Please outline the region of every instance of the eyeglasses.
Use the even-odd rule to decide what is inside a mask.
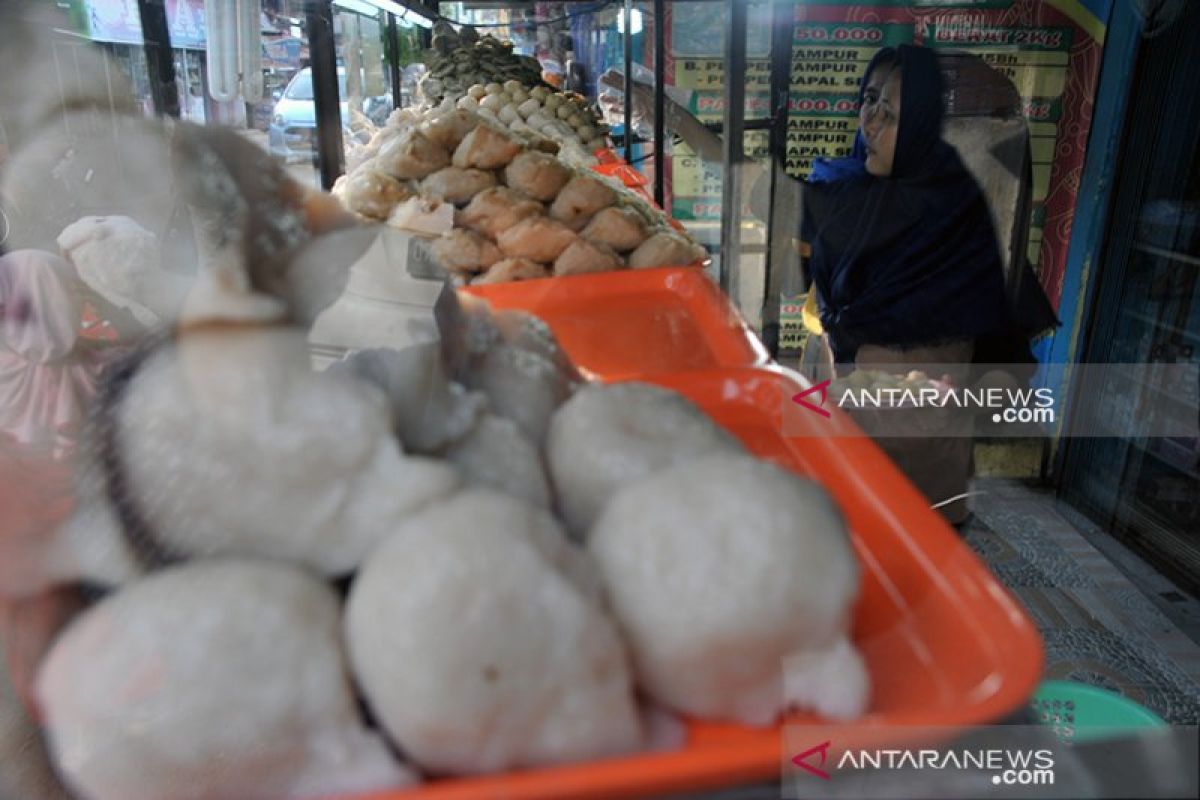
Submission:
[[[889,105],[880,102],[879,98],[870,98],[869,96],[864,98],[863,102],[860,107],[860,113],[863,117],[863,121],[873,121],[877,115],[882,114],[883,122],[888,122],[894,119],[894,115],[891,110]]]

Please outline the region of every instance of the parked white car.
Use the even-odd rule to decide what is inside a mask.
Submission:
[[[316,146],[316,113],[311,68],[305,68],[297,72],[285,89],[275,105],[269,127],[269,146],[271,154],[286,161],[310,161]],[[350,124],[349,104],[346,99],[346,76],[343,68],[338,68],[338,77],[341,119],[344,131]]]

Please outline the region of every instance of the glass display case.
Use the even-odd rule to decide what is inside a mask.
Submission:
[[[1200,587],[1200,440],[1194,437],[1154,435],[1165,414],[1174,420],[1195,422],[1200,415],[1200,386],[1195,378],[1200,357],[1200,99],[1185,85],[1183,65],[1200,58],[1200,33],[1194,24],[1177,24],[1156,45],[1143,48],[1135,78],[1122,156],[1125,167],[1115,193],[1112,225],[1103,262],[1083,361],[1141,366],[1122,374],[1119,366],[1099,397],[1077,397],[1074,411],[1080,422],[1108,435],[1069,441],[1064,457],[1063,496],[1186,585]]]
[[[214,56],[211,22],[192,13],[197,0],[167,5],[165,37],[170,41],[173,84],[181,118],[235,126],[286,163],[296,178],[328,189],[394,109],[420,103],[419,86],[435,23],[469,24],[512,43],[514,53],[536,60],[542,80],[579,91],[602,109],[613,128],[613,149],[642,174],[643,188],[710,252],[712,273],[775,353],[781,313],[802,307],[804,285],[795,233],[798,208],[783,200],[792,178],[805,176],[815,157],[846,155],[853,139],[857,83],[866,64],[880,46],[919,41],[938,32],[924,6],[900,4],[876,21],[854,21],[845,11],[782,0],[714,0],[578,2],[434,2],[369,0],[263,0],[260,26],[262,95],[250,103],[222,98],[211,84]],[[1025,57],[1026,27],[1003,28],[1004,43],[971,49],[1018,84],[1026,117],[1058,101],[1036,93],[1072,85],[1063,48],[1072,40],[1057,29],[1053,54]],[[150,69],[138,24],[137,0],[73,0],[82,37],[95,40],[97,27],[124,68],[148,114],[155,109]],[[1049,161],[1057,136],[1086,136],[1086,120],[1032,123],[1034,221],[1028,236],[1031,256],[1042,248],[1039,206],[1053,186]],[[732,175],[768,165],[778,174],[767,214],[753,214]],[[673,108],[709,138],[707,147],[680,133]],[[1040,5],[1034,24],[1062,22]],[[124,8],[123,24],[94,9]],[[735,131],[736,147],[726,147],[726,128]]]

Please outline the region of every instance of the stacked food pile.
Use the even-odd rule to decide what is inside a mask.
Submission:
[[[578,93],[559,91],[542,81],[540,64],[535,57],[515,55],[513,44],[488,36],[480,37],[472,26],[464,26],[457,32],[448,23],[440,22],[435,26],[431,50],[427,57],[429,72],[419,85],[428,105],[445,111],[456,107],[479,112],[483,116],[518,131],[532,130],[549,137],[571,152],[571,157],[585,164],[595,163],[594,152],[607,146],[607,128],[594,108]]]
[[[514,45],[489,35],[481,37],[473,26],[463,24],[457,32],[450,23],[443,20],[436,23],[432,32],[431,49],[426,58],[428,73],[420,83],[421,92],[431,102],[436,104],[446,97],[458,98],[470,85],[494,81],[517,80],[529,86],[544,86],[541,77],[542,67],[536,58],[514,54]]]
[[[438,305],[441,342],[401,351],[365,351],[326,375],[311,373],[301,331],[248,319],[241,325],[189,325],[127,372],[103,411],[100,444],[75,517],[63,532],[64,569],[113,588],[60,634],[36,683],[56,768],[73,789],[89,798],[338,796],[393,788],[429,776],[465,775],[601,758],[667,745],[650,719],[692,718],[768,725],[792,707],[844,719],[863,713],[869,693],[864,665],[848,635],[860,576],[842,516],[823,488],[747,453],[740,443],[681,395],[646,384],[584,384],[543,322],[521,312],[494,313],[478,300],[463,305],[449,288]],[[362,696],[377,728],[364,721],[355,696]]]
[[[365,219],[384,222],[413,233],[440,238],[432,248],[437,261],[452,274],[465,282],[488,283],[641,267],[690,265],[706,258],[706,251],[673,227],[662,212],[618,181],[594,174],[595,151],[607,145],[607,128],[581,95],[556,91],[539,80],[536,59],[514,54],[512,44],[478,34],[468,25],[457,32],[444,21],[435,28],[429,62],[430,72],[421,85],[428,104],[396,111],[365,147],[356,149],[333,193],[350,209]]]
[[[444,269],[467,282],[487,283],[633,268],[689,265],[705,258],[705,250],[673,228],[662,212],[616,181],[562,161],[558,145],[535,131],[509,131],[475,111],[457,108],[422,112],[411,110],[399,111],[366,149],[364,160],[334,186],[334,195],[359,216],[438,238],[431,247]]]
[[[518,133],[537,132],[555,141],[564,149],[572,151],[574,158],[589,165],[594,162],[593,152],[608,146],[607,129],[582,95],[566,92],[557,92],[545,87],[529,88],[519,82],[510,80],[502,84],[473,85],[454,103],[457,108],[476,111],[486,119],[499,123]]]

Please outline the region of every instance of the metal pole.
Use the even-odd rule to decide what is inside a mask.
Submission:
[[[665,0],[654,0],[654,20],[655,32],[654,55],[655,82],[654,109],[654,196],[657,204],[663,208],[665,201],[665,165],[666,161],[665,122],[665,51],[666,47],[665,22]]]
[[[143,37],[143,46],[147,63],[152,100],[157,116],[180,117],[180,105],[167,18],[164,0],[138,0],[138,8]]]
[[[323,189],[329,190],[344,170],[342,131],[332,5],[331,0],[308,0],[306,12],[316,123],[318,165]]]
[[[740,184],[741,166],[744,159],[744,122],[747,12],[745,0],[725,0],[725,18],[728,25],[725,42],[725,88],[722,214],[721,225],[721,238],[720,285],[737,306],[738,300],[738,261],[741,252],[740,231],[742,196]]]
[[[624,0],[623,16],[624,20],[624,123],[624,157],[627,163],[632,161],[632,145],[633,141],[632,120],[632,60],[632,0]]]
[[[765,261],[765,281],[762,314],[762,337],[773,357],[778,355],[780,334],[779,305],[787,275],[799,272],[798,259],[791,247],[791,239],[798,230],[798,220],[786,216],[786,204],[777,203],[777,198],[790,187],[784,172],[786,162],[787,132],[789,118],[791,61],[794,26],[794,3],[790,0],[772,0],[771,11],[770,73],[771,123],[769,138],[769,156],[771,175],[770,209],[767,221],[767,249]]]
[[[388,24],[388,37],[390,45],[388,49],[388,57],[392,86],[393,108],[397,109],[403,107],[402,84],[401,72],[399,62],[399,48],[398,29],[395,15],[389,12],[387,14]]]

